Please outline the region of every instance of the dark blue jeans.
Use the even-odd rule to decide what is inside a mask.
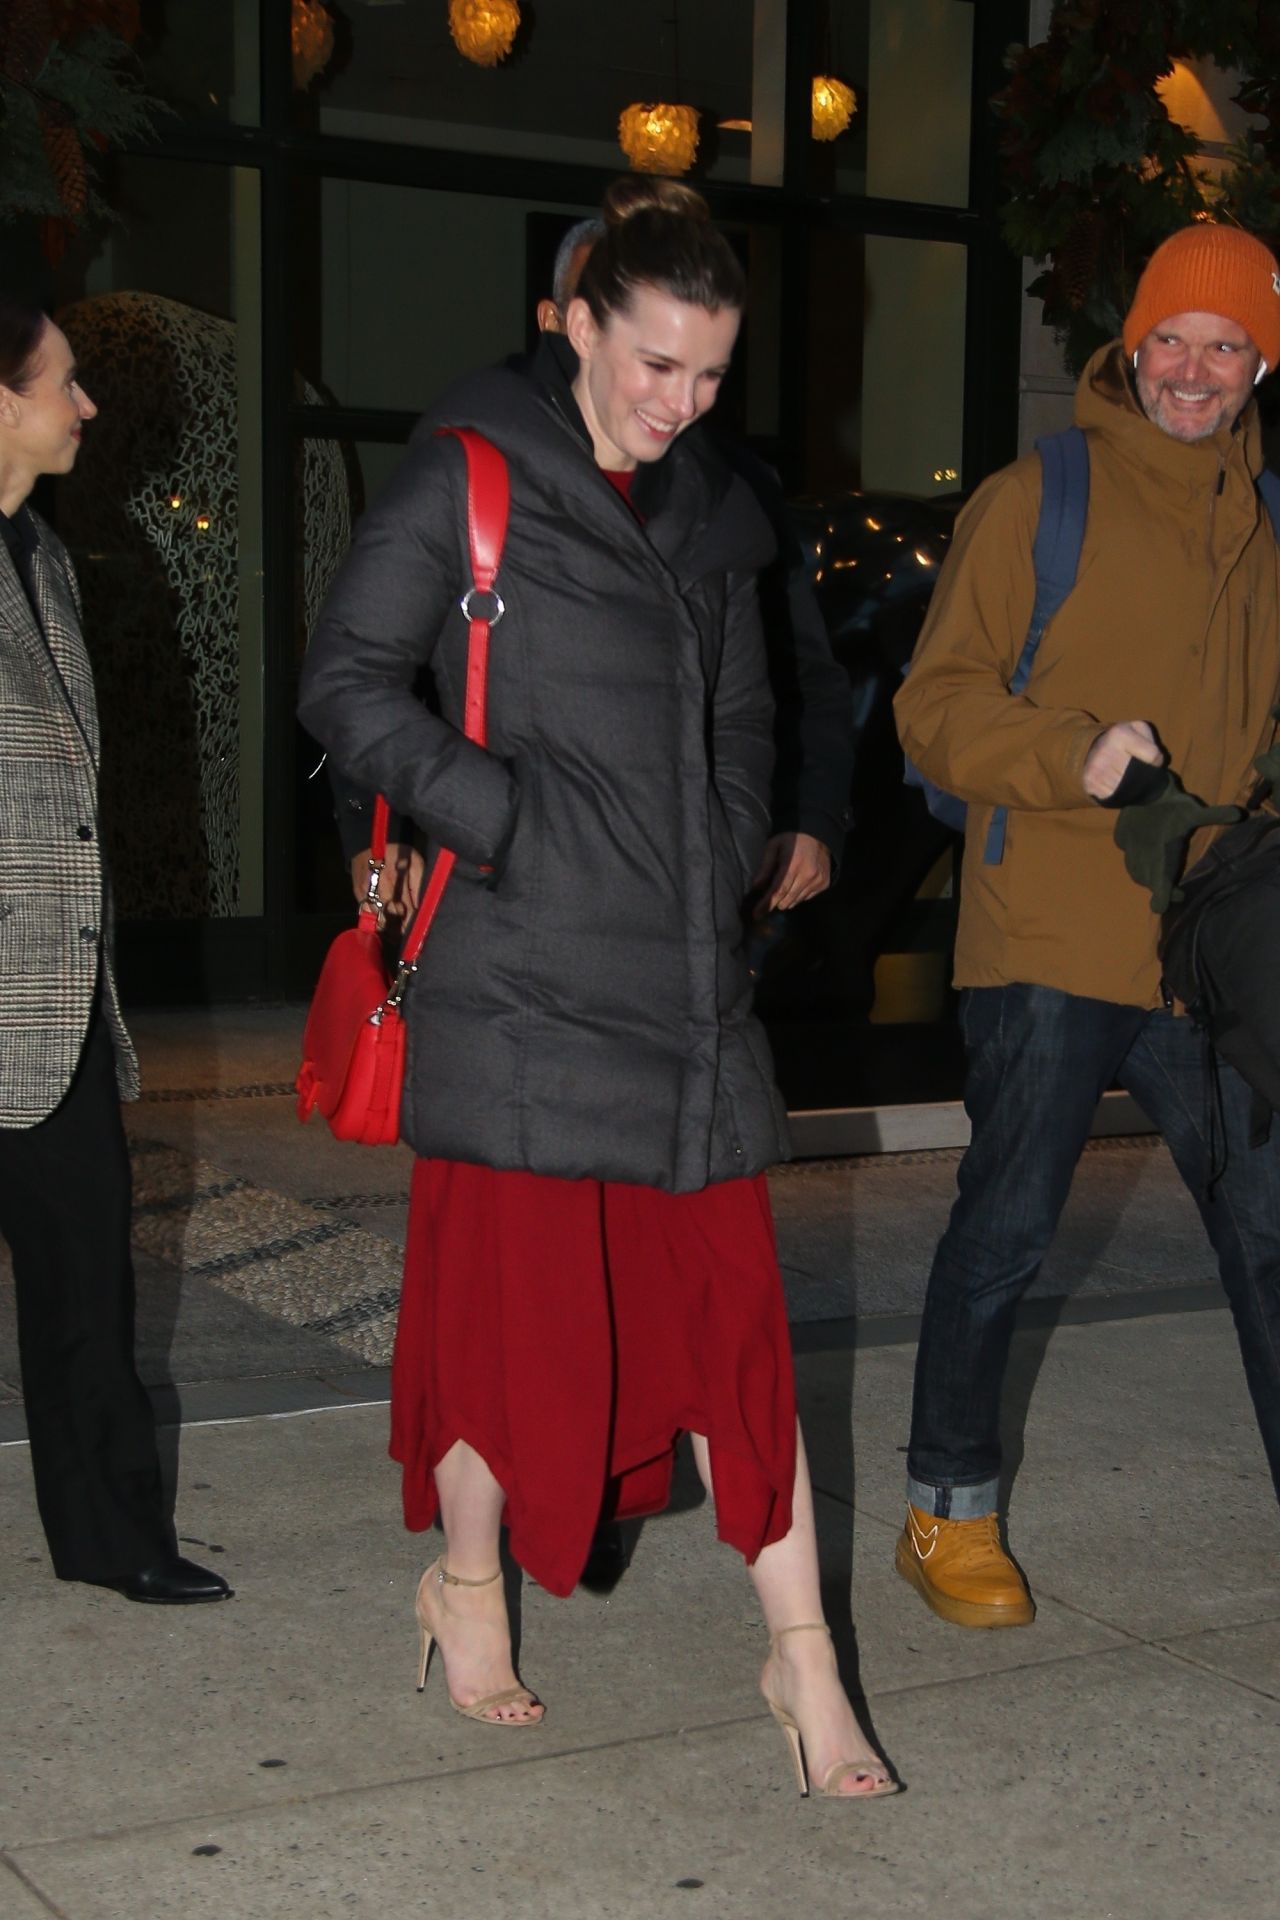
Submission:
[[[1268,1461],[1280,1496],[1280,1119],[1265,1147],[1249,1148],[1250,1091],[1238,1074],[1219,1061],[1222,1112],[1215,1151],[1226,1167],[1207,1199],[1212,1105],[1204,1040],[1185,1019],[1036,986],[966,989],[960,1011],[968,1058],[965,1101],[973,1136],[958,1172],[958,1196],[931,1270],[917,1359],[908,1464],[909,1498],[927,1511],[961,1520],[994,1511],[1000,1466],[999,1409],[1016,1310],[1052,1241],[1099,1097],[1115,1081],[1128,1090],[1159,1130],[1197,1203],[1217,1257]]]

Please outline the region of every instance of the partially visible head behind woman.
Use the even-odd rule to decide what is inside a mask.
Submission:
[[[26,391],[34,375],[37,350],[46,324],[45,316],[38,307],[0,289],[0,385],[19,395]]]
[[[669,179],[630,175],[615,181],[607,192],[602,210],[606,234],[593,248],[583,268],[576,292],[586,301],[598,326],[604,327],[611,315],[629,312],[637,288],[648,285],[682,302],[714,313],[726,308],[741,312],[747,291],[742,268],[727,241],[711,224],[707,204],[693,188]]]

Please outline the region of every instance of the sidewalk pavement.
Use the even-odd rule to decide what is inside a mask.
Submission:
[[[773,1180],[829,1604],[847,1676],[863,1690],[869,1722],[909,1790],[864,1806],[802,1801],[755,1686],[765,1644],[748,1583],[685,1470],[672,1510],[639,1530],[629,1570],[612,1592],[556,1601],[524,1583],[522,1669],[550,1705],[540,1730],[473,1727],[448,1711],[438,1672],[415,1694],[412,1592],[433,1541],[402,1532],[384,1405],[407,1156],[342,1147],[291,1118],[297,1008],[139,1017],[149,1097],[128,1114],[139,1188],[140,1351],[158,1403],[184,1420],[164,1431],[185,1550],[229,1575],[238,1597],[212,1609],[148,1609],[50,1577],[30,1487],[13,1353],[11,1287],[0,1287],[0,1494],[6,1544],[0,1682],[0,1915],[5,1920],[393,1920],[424,1914],[601,1920],[936,1915],[973,1920],[1274,1920],[1280,1778],[1280,1572],[1276,1511],[1234,1344],[1193,1210],[1158,1145],[1119,1143],[1087,1154],[1060,1244],[1023,1319],[1007,1399],[1011,1538],[1040,1604],[1032,1628],[983,1634],[938,1622],[894,1574],[914,1333],[929,1251],[947,1211],[954,1153],[786,1169]]]

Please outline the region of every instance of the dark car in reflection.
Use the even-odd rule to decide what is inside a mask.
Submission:
[[[791,503],[790,511],[835,655],[850,679],[856,748],[851,794],[852,821],[837,882],[829,892],[790,916],[775,915],[759,930],[757,1005],[772,1035],[782,1087],[792,1107],[861,1104],[886,1100],[951,1097],[956,1091],[959,1055],[954,1033],[930,1024],[931,1012],[911,1004],[910,975],[946,980],[954,912],[949,856],[958,839],[929,815],[920,790],[905,786],[891,700],[913,650],[961,502],[960,496],[930,499],[879,492],[853,492]],[[920,956],[898,970],[909,986],[887,1025],[869,1023],[877,993],[876,964],[886,955]],[[916,897],[930,875],[935,875],[934,899]],[[941,861],[947,883],[935,884]]]

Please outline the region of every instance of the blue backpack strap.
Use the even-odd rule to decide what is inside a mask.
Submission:
[[[1257,478],[1257,489],[1269,514],[1276,539],[1280,543],[1280,475],[1266,467]]]
[[[1036,443],[1042,466],[1042,498],[1032,553],[1035,576],[1035,598],[1029,628],[1008,690],[1019,695],[1028,683],[1041,640],[1051,620],[1073,588],[1077,576],[1088,511],[1090,476],[1088,446],[1084,432],[1076,425],[1060,433],[1041,437]],[[1007,827],[1007,809],[999,806],[992,815],[983,856],[985,865],[1001,863]],[[1277,483],[1277,506],[1280,510],[1280,487]]]

